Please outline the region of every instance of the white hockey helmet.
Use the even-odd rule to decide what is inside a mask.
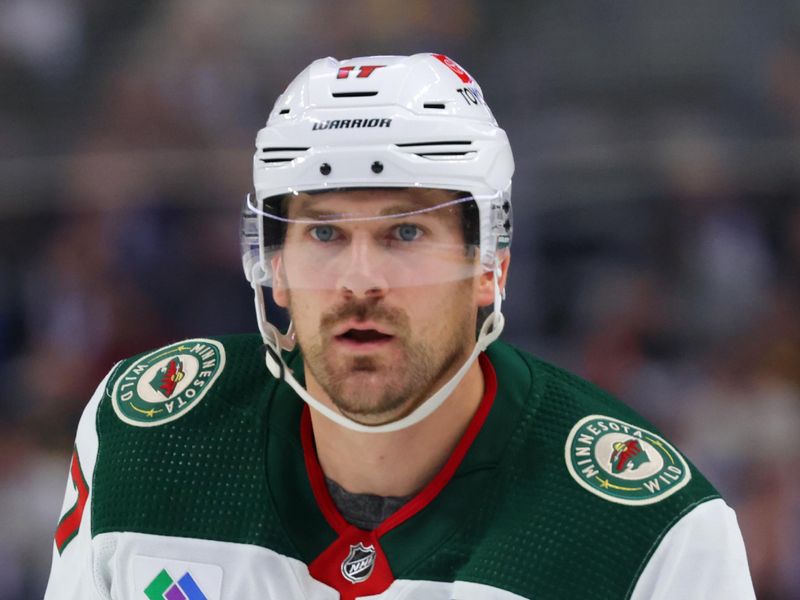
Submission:
[[[480,351],[499,336],[504,321],[500,312],[501,290],[496,286],[494,311],[483,324],[473,355],[451,381],[407,417],[379,427],[359,424],[321,404],[296,382],[281,356],[281,350],[293,347],[291,331],[283,335],[267,320],[262,286],[271,286],[273,278],[269,249],[274,246],[275,221],[285,221],[280,213],[283,200],[299,194],[362,188],[426,188],[456,191],[460,202],[473,201],[478,208],[480,260],[483,270],[499,272],[498,252],[511,244],[511,179],[515,165],[506,133],[497,124],[476,81],[454,61],[444,55],[427,53],[410,56],[369,56],[340,61],[330,58],[317,60],[299,74],[277,100],[265,127],[258,132],[253,165],[254,193],[247,198],[243,212],[241,236],[243,268],[254,290],[259,327],[268,350],[267,365],[276,377],[283,377],[310,405],[338,423],[359,431],[387,431],[405,428],[433,412],[454,389]]]

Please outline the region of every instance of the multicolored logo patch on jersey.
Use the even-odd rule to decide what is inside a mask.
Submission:
[[[193,339],[183,341],[152,352],[135,361],[117,378],[112,391],[112,402],[115,412],[121,420],[131,425],[146,427],[159,425],[178,419],[198,404],[207,393],[225,367],[225,348],[217,341],[206,339]]]
[[[145,589],[144,593],[148,600],[208,600],[207,596],[202,591],[193,577],[187,570],[176,582],[169,574],[166,569],[162,569],[159,574],[155,577]]]
[[[691,472],[685,460],[672,445],[658,435],[615,418],[599,415],[590,415],[577,422],[570,432],[565,447],[565,459],[569,473],[583,487],[593,494],[616,503],[631,505],[646,505],[661,501],[687,485],[691,479]]]
[[[125,573],[119,580],[120,593],[122,597],[140,600],[221,600],[223,571],[220,565],[138,555],[134,555]],[[163,537],[160,541],[154,543],[170,547],[175,551],[175,538]],[[127,577],[132,577],[128,582]]]
[[[350,550],[349,554],[341,564],[341,573],[347,580],[353,583],[363,582],[369,578],[375,565],[376,551],[373,545],[365,546],[360,542],[354,545],[350,545]]]

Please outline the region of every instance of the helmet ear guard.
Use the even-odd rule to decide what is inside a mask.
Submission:
[[[335,422],[354,430],[370,432],[395,431],[412,425],[430,415],[451,394],[479,354],[500,335],[505,321],[500,309],[506,291],[500,288],[502,255],[512,242],[511,179],[515,165],[506,133],[497,125],[478,85],[466,71],[444,55],[420,54],[408,57],[390,56],[363,57],[340,61],[330,58],[315,61],[295,78],[277,100],[265,127],[257,134],[253,173],[255,192],[246,198],[241,224],[242,261],[246,278],[253,288],[258,325],[267,350],[266,364],[273,376],[284,379],[309,405]],[[276,200],[308,192],[345,190],[363,188],[426,188],[450,190],[472,198],[476,206],[481,269],[493,273],[494,297],[491,314],[479,325],[478,340],[471,356],[449,382],[404,419],[378,426],[367,426],[352,420],[316,400],[297,382],[280,353],[295,347],[292,325],[284,335],[267,318],[263,287],[274,283],[266,241],[274,236]]]

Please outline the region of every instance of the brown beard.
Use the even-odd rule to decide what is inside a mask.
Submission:
[[[445,339],[437,339],[434,347],[412,340],[409,316],[404,311],[384,305],[380,300],[367,299],[349,301],[322,315],[317,336],[307,340],[298,329],[298,343],[303,353],[306,366],[337,408],[344,414],[358,421],[374,424],[395,420],[409,413],[435,392],[435,388],[441,385],[444,376],[469,355],[472,329],[468,319]],[[387,364],[385,359],[372,356],[354,356],[343,360],[330,349],[333,328],[347,320],[368,321],[389,326],[403,350],[402,364]]]

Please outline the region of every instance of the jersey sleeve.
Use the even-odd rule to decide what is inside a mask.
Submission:
[[[743,540],[733,510],[720,498],[698,505],[679,520],[662,539],[643,570],[631,596],[631,600],[665,600],[677,598],[684,600],[699,600],[709,598],[725,598],[729,600],[755,600],[755,595],[749,572]]]
[[[96,426],[97,410],[106,392],[106,386],[116,366],[99,385],[83,413],[79,422],[75,443],[70,461],[66,490],[61,512],[54,538],[51,570],[44,600],[94,600],[106,597],[96,587],[91,532],[91,511],[93,476],[98,449],[98,434]]]

